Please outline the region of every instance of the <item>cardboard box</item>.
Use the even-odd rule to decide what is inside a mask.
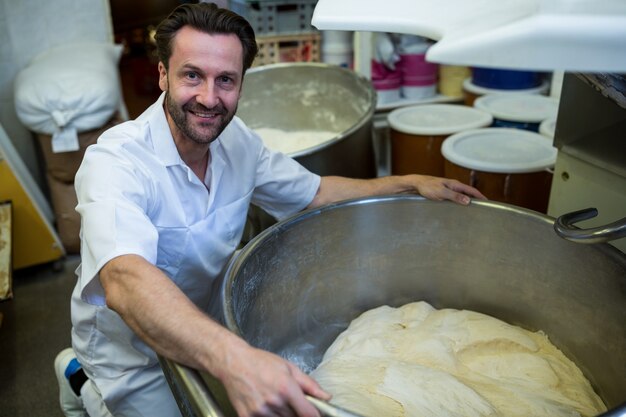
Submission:
[[[261,36],[257,37],[257,43],[259,47],[259,52],[253,63],[253,67],[270,64],[286,62],[320,62],[320,42],[321,38],[319,33],[304,34],[273,36]]]

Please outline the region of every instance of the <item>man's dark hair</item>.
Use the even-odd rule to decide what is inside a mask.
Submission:
[[[187,3],[179,6],[165,19],[159,24],[156,30],[155,38],[159,60],[164,64],[165,68],[169,70],[169,59],[172,53],[173,40],[178,30],[184,26],[188,26],[208,34],[235,34],[239,39],[243,47],[243,74],[251,65],[258,52],[258,48],[255,37],[254,30],[245,18],[227,9],[220,8],[214,3],[199,3],[195,4]]]

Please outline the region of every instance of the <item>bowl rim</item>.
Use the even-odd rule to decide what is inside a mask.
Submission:
[[[239,336],[243,336],[243,332],[239,326],[233,312],[232,294],[235,278],[251,254],[267,240],[296,224],[321,215],[327,212],[353,206],[383,203],[393,203],[399,201],[410,201],[427,204],[459,205],[457,203],[446,201],[433,201],[419,195],[403,195],[385,195],[350,199],[324,205],[320,207],[304,210],[284,219],[264,230],[252,239],[241,249],[234,254],[229,263],[224,274],[219,296],[222,302],[222,318],[225,326]],[[472,199],[470,205],[492,209],[503,210],[528,216],[536,221],[543,222],[550,226],[554,225],[555,219],[545,214],[511,204],[489,200],[480,200]]]
[[[366,88],[369,93],[369,97],[368,110],[349,128],[340,133],[336,136],[322,143],[315,146],[287,154],[292,158],[299,158],[313,154],[331,146],[349,136],[361,128],[372,119],[376,110],[377,98],[377,94],[370,80],[361,74],[353,70],[335,65],[323,63],[309,62],[298,62],[286,63],[274,63],[251,68],[245,73],[244,78],[249,74],[260,73],[276,70],[291,68],[317,68],[325,71],[330,70],[336,72],[340,72],[355,78],[356,82]]]

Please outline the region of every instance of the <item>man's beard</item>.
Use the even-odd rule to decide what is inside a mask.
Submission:
[[[180,132],[189,139],[198,144],[208,144],[214,141],[223,131],[233,118],[236,112],[236,108],[231,113],[224,106],[220,104],[211,109],[209,109],[198,103],[187,103],[180,107],[172,100],[170,94],[166,94],[165,100],[168,112],[174,123]],[[210,132],[204,133],[195,128],[188,122],[187,118],[189,110],[200,113],[207,113],[209,112],[217,114],[216,118],[220,118],[221,123],[212,128]]]

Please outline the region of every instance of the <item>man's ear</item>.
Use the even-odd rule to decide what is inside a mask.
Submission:
[[[168,89],[167,70],[162,62],[159,61],[158,65],[159,77],[159,86],[162,91],[167,91]]]

